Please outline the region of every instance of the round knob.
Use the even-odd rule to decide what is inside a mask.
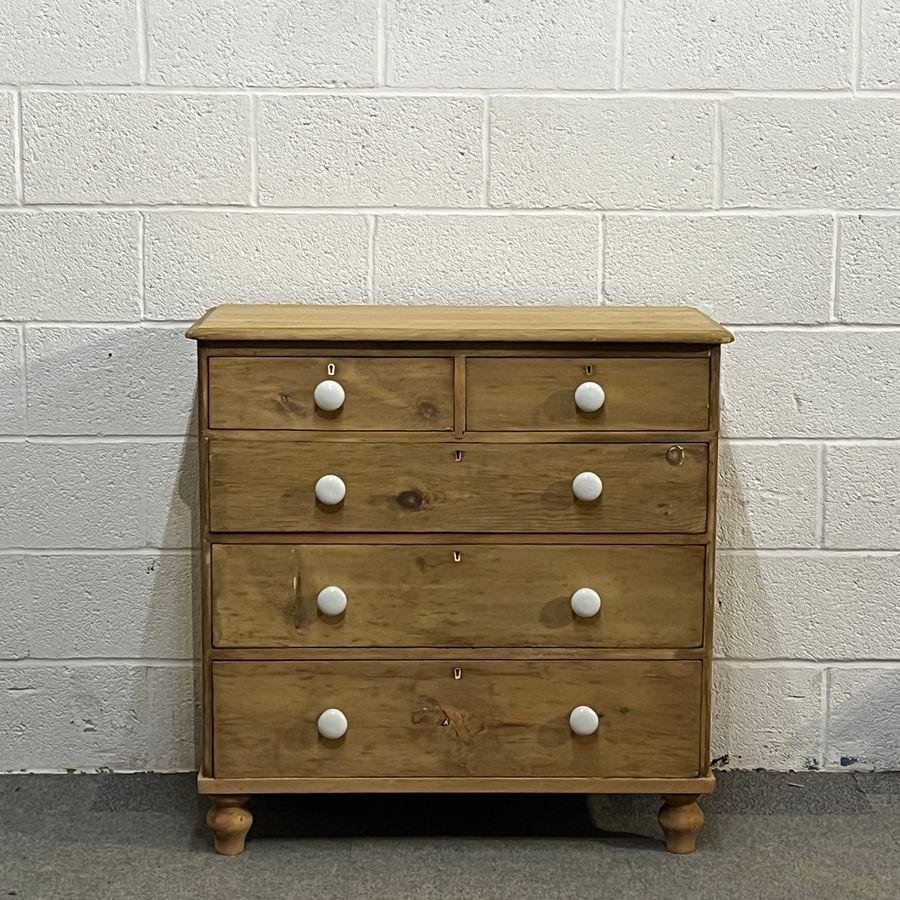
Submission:
[[[577,735],[585,736],[590,735],[596,732],[599,726],[599,717],[595,710],[588,706],[578,706],[571,711],[569,718],[570,729]]]
[[[573,479],[572,486],[573,491],[576,498],[582,501],[588,502],[597,500],[601,495],[603,487],[602,481],[599,476],[592,472],[582,472]]]
[[[335,505],[339,503],[344,499],[346,492],[346,487],[344,481],[336,475],[328,474],[318,479],[315,486],[315,493],[317,500],[326,505]]]
[[[570,602],[573,613],[578,617],[587,618],[594,616],[601,610],[601,597],[597,592],[590,588],[580,588],[572,594]]]
[[[605,392],[601,385],[595,382],[582,382],[575,391],[574,396],[576,406],[581,411],[590,413],[598,411],[603,405],[605,401]]]
[[[340,709],[334,708],[330,708],[322,712],[317,721],[318,733],[323,737],[330,740],[335,740],[343,737],[347,730],[348,726],[348,721],[345,715]]]
[[[317,407],[324,411],[334,411],[339,409],[343,404],[345,400],[345,393],[344,389],[340,383],[334,380],[329,379],[319,383],[314,390],[314,400]]]
[[[342,589],[334,585],[330,585],[322,589],[317,596],[317,605],[320,612],[324,615],[331,616],[335,616],[339,615],[345,611],[347,604],[347,596]]]

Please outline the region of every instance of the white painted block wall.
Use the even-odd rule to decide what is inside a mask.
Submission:
[[[738,341],[724,351],[724,411],[714,747],[720,765],[743,768],[897,768],[900,756],[900,0],[340,0],[11,0],[0,5],[0,751],[0,770],[189,769],[195,765],[195,537],[194,346],[181,337],[186,322],[219,302],[587,304],[696,304],[733,327]]]

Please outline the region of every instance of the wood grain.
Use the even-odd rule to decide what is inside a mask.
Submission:
[[[436,444],[245,442],[210,442],[210,527],[212,531],[309,532],[353,531],[406,532],[432,531],[550,533],[609,532],[701,533],[706,529],[707,444],[684,444],[684,463],[675,466],[667,459],[668,443],[573,445],[543,445],[539,451],[526,445],[482,444]],[[346,499],[336,507],[325,507],[315,501],[314,486],[319,477],[328,473],[339,475],[347,485]],[[603,496],[591,504],[575,500],[571,485],[574,476],[588,469],[603,478]]]
[[[385,545],[215,544],[212,551],[213,641],[215,647],[424,647],[447,646],[488,647],[542,646],[659,648],[698,647],[702,642],[705,551],[704,547],[524,545],[486,545],[470,547]],[[571,612],[570,595],[580,587],[593,587],[603,598],[599,615],[580,619]],[[334,583],[348,595],[347,611],[336,617],[320,615],[316,601],[319,590]]]
[[[457,678],[450,663],[411,661],[396,662],[269,663],[253,662],[214,662],[215,773],[216,777],[355,776],[455,776],[690,777],[698,775],[700,663],[695,661],[659,662],[466,662]],[[336,741],[321,739],[315,725],[320,712],[329,707],[341,708],[350,723],[346,736]],[[581,703],[593,707],[602,719],[596,734],[578,738],[569,730],[568,712]]]
[[[580,358],[480,358],[467,360],[467,427],[473,431],[704,431],[709,423],[709,359],[600,358],[587,354]],[[601,384],[606,396],[604,404],[597,412],[585,413],[577,409],[574,398],[575,389],[585,381]]]
[[[454,363],[452,358],[354,357],[233,357],[213,357],[209,362],[209,427],[216,429],[275,429],[333,431],[452,431],[454,420]],[[326,412],[316,408],[312,393],[318,383],[329,378],[337,380],[347,392],[345,402],[339,410]],[[334,365],[334,375],[328,375],[328,364]]]
[[[189,338],[201,340],[306,341],[315,340],[368,341],[457,341],[616,342],[664,342],[694,344],[717,344],[732,341],[732,334],[698,310],[687,307],[491,307],[339,305],[230,305],[212,308],[186,332]]]

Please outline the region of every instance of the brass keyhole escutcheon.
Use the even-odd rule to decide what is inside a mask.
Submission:
[[[666,458],[669,464],[676,466],[680,466],[684,463],[685,455],[685,449],[679,445],[674,445],[667,450],[666,454]]]

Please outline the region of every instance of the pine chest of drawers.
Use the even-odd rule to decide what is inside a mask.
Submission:
[[[214,801],[208,818],[219,853],[240,853],[252,820],[245,804],[253,793],[388,791],[652,792],[664,796],[659,818],[670,851],[691,852],[703,817],[696,800],[713,789],[708,750],[718,408],[719,345],[732,339],[725,329],[693,309],[219,306],[188,330],[198,344],[203,596],[203,750],[199,789]]]

